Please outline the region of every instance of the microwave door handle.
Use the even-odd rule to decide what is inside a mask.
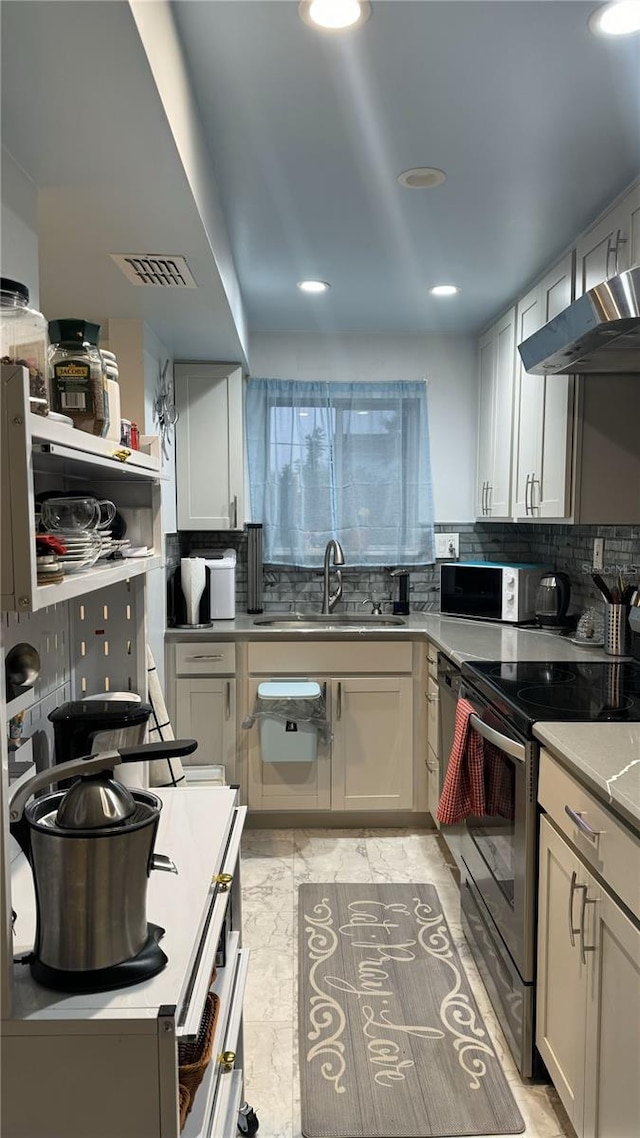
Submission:
[[[485,723],[475,714],[471,714],[469,720],[471,727],[480,735],[490,743],[517,760],[523,763],[525,762],[525,749],[524,745],[502,734],[489,726]]]

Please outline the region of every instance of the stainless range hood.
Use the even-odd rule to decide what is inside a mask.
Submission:
[[[635,267],[610,278],[588,291],[543,327],[520,344],[518,348],[525,370],[532,374],[603,374],[640,372],[640,267]]]

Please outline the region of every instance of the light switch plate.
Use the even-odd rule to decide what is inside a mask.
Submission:
[[[436,554],[436,558],[454,559],[459,557],[459,533],[435,533]]]
[[[593,563],[592,567],[594,571],[602,571],[604,567],[604,538],[595,538],[593,548]]]

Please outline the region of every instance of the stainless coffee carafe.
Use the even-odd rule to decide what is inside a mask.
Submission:
[[[10,795],[10,827],[31,865],[35,888],[37,915],[36,939],[30,963],[34,977],[48,986],[73,991],[105,990],[130,984],[159,972],[168,960],[157,944],[164,930],[147,923],[146,898],[149,873],[155,869],[178,872],[171,860],[153,852],[162,803],[156,795],[144,790],[131,790],[112,777],[112,769],[121,763],[191,754],[196,748],[196,741],[186,740],[131,747],[65,762],[36,775]],[[36,791],[72,775],[79,776],[66,791],[57,791],[29,801]]]

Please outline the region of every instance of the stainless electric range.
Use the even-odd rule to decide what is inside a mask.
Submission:
[[[532,734],[536,721],[640,722],[640,663],[624,661],[542,663],[542,662],[478,662],[462,664],[460,695],[474,706],[471,727],[483,737],[484,775],[488,814],[467,818],[461,842],[461,907],[465,934],[522,1076],[537,1074],[537,1055],[534,1044],[537,866],[537,790],[539,745]]]

